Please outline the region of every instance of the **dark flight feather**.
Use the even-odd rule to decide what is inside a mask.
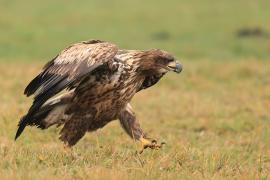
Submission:
[[[87,41],[75,44],[65,49],[52,60],[44,66],[43,70],[37,77],[33,79],[25,89],[24,93],[28,96],[35,94],[34,101],[27,114],[22,117],[18,125],[19,127],[16,134],[15,139],[17,139],[23,131],[26,126],[34,124],[32,120],[34,115],[45,102],[50,98],[61,91],[70,86],[75,87],[71,84],[81,80],[82,77],[86,75],[99,66],[113,59],[116,54],[118,49],[116,45],[110,43],[97,40],[93,40],[91,41]]]

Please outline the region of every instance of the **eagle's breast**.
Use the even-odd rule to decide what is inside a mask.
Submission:
[[[82,113],[87,115],[92,114],[88,117],[94,117],[95,121],[106,121],[111,120],[116,118],[121,110],[132,98],[138,90],[142,84],[144,78],[138,75],[135,71],[132,65],[126,63],[122,61],[115,60],[109,65],[112,70],[108,71],[104,70],[105,66],[98,69],[85,79],[83,85],[81,85],[79,89],[76,89],[76,96],[73,105],[69,108],[71,112],[75,109],[78,111],[82,111]]]

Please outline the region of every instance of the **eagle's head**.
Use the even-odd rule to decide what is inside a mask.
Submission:
[[[145,51],[142,56],[140,61],[140,65],[142,72],[146,73],[155,74],[164,74],[170,71],[177,72],[175,73],[180,73],[182,70],[182,66],[176,59],[176,58],[169,53],[165,51],[157,49],[150,49],[152,50]]]

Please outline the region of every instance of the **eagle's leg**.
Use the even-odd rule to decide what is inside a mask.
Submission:
[[[81,115],[74,114],[70,120],[65,123],[60,133],[60,135],[59,139],[64,142],[66,148],[71,147],[77,143],[85,134],[87,131],[89,124],[89,120],[85,118],[80,116]]]
[[[141,142],[142,144],[142,150],[139,152],[142,153],[144,149],[148,148],[155,149],[160,149],[164,143],[157,143],[157,141],[153,139],[147,137],[146,135],[141,128],[139,123],[137,119],[136,118],[135,113],[134,113],[130,104],[126,104],[128,105],[121,111],[119,118],[121,124],[123,128],[127,133],[130,137]]]

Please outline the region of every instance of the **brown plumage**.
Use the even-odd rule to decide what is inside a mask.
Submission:
[[[149,87],[157,83],[164,74],[171,70],[179,73],[181,70],[181,65],[177,63],[173,56],[166,52],[161,50],[155,49],[143,51],[139,50],[119,50],[117,46],[111,43],[98,40],[92,40],[72,45],[62,51],[53,59],[45,65],[41,73],[29,83],[24,92],[27,96],[34,95],[34,101],[27,114],[21,118],[15,139],[17,139],[27,125],[34,125],[40,128],[45,129],[53,125],[63,125],[60,135],[60,139],[66,144],[70,146],[75,145],[78,141],[88,131],[93,131],[104,126],[112,120],[119,119],[122,126],[129,135],[133,138],[142,141],[145,147],[157,148],[158,146],[155,141],[149,141],[142,130],[129,103],[136,92]]]

